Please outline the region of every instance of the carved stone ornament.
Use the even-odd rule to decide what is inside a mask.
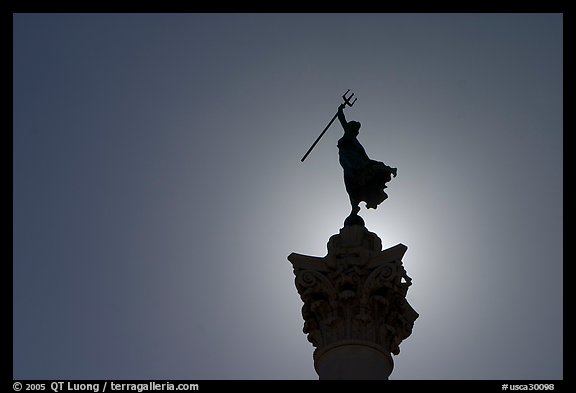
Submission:
[[[316,349],[314,353],[315,365],[318,371],[318,359],[327,351],[343,345],[362,345],[385,354],[389,360],[391,373],[392,365],[390,353],[397,355],[400,351],[399,344],[411,334],[414,322],[419,316],[406,300],[406,295],[411,282],[402,264],[402,258],[408,248],[402,243],[383,251],[380,238],[374,233],[370,232],[362,225],[343,226],[338,234],[331,236],[327,244],[328,254],[324,257],[315,257],[292,253],[288,258],[294,269],[296,287],[304,304],[302,310],[304,325],[303,331]]]

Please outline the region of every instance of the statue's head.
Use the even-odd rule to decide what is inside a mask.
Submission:
[[[357,135],[359,134],[359,130],[361,126],[360,122],[356,121],[351,121],[347,123],[349,128],[355,135]]]

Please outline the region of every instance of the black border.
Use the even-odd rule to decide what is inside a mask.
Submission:
[[[264,13],[305,13],[309,12],[332,13],[376,13],[380,12],[395,13],[399,12],[448,13],[462,12],[473,13],[497,12],[530,13],[534,12],[543,13],[562,13],[567,11],[571,0],[556,0],[542,1],[520,0],[440,0],[382,1],[378,2],[372,1],[359,2],[343,1],[334,1],[322,4],[303,1],[265,2],[259,1],[245,2],[206,2],[178,0],[152,1],[130,1],[124,0],[112,1],[108,0],[58,1],[28,0],[29,1],[5,0],[11,12],[36,12],[41,13],[52,12],[100,12],[175,13],[192,12],[215,13],[245,13],[249,12]]]
[[[219,2],[202,2],[183,0],[170,0],[153,2],[131,1],[52,1],[40,0],[28,1],[6,0],[0,5],[3,52],[4,86],[12,86],[13,64],[13,13],[20,13],[169,13],[201,12],[206,13],[268,13],[377,13],[381,12],[394,13],[404,12],[409,13],[563,13],[564,47],[564,102],[573,103],[573,86],[570,71],[575,68],[569,54],[575,51],[570,32],[574,2],[569,0],[555,1],[498,0],[429,1],[425,0],[374,2],[335,2],[321,6],[305,2],[273,2],[276,4],[264,4],[260,1],[248,3],[240,2],[224,5]],[[445,392],[467,391],[471,388],[485,392],[502,391],[502,385],[555,384],[554,391],[562,391],[572,379],[564,351],[564,379],[528,381],[510,380],[422,380],[358,381],[278,380],[168,380],[173,383],[197,383],[202,391],[219,391],[223,389],[261,389],[265,391],[281,386],[290,389],[304,388],[325,389],[345,389],[380,388],[388,392],[415,389],[441,389]],[[4,325],[8,332],[13,336],[13,263],[5,263],[6,269],[3,275],[9,282],[2,285],[2,296],[10,313],[10,323]],[[7,137],[3,145],[8,150],[2,157],[10,169],[7,178],[10,188],[10,196],[4,199],[13,203],[13,132],[6,132]],[[12,89],[5,88],[1,90],[5,96],[3,108],[8,130],[13,130],[13,112]],[[9,392],[13,390],[13,362],[12,351],[3,351],[10,359],[5,363],[11,366],[2,368],[2,377]],[[11,226],[4,237],[10,245],[8,249],[8,261],[13,262],[13,238]],[[569,265],[564,264],[564,299],[566,299],[566,288],[570,288]],[[23,383],[45,383],[48,392],[51,380],[19,380]],[[564,109],[564,129],[573,129]],[[114,382],[135,383],[146,383],[148,380],[114,380]],[[564,189],[564,206],[569,212],[571,199],[566,197],[566,189]],[[564,347],[570,347],[571,336],[564,333]],[[103,382],[99,380],[62,380],[88,383]],[[564,143],[563,157],[570,157],[570,152]],[[564,300],[564,315],[569,315],[568,302]],[[3,348],[14,348],[11,342]],[[569,240],[564,231],[564,243]],[[564,322],[564,332],[568,331]]]

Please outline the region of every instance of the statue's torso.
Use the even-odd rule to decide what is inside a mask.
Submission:
[[[345,172],[360,170],[366,167],[371,161],[363,147],[354,135],[350,132],[346,132],[344,136],[338,140],[339,156],[339,161]]]

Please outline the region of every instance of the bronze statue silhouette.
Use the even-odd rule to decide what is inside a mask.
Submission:
[[[363,220],[357,215],[360,210],[360,202],[365,201],[366,207],[376,209],[379,204],[389,197],[384,191],[387,182],[397,175],[397,168],[390,167],[381,162],[370,159],[364,148],[357,139],[361,125],[358,121],[347,121],[343,111],[346,106],[352,107],[357,99],[351,102],[354,92],[348,97],[349,89],[342,97],[344,101],[338,108],[337,112],[300,161],[303,162],[336,118],[338,118],[344,131],[344,135],[338,140],[339,160],[344,172],[344,181],[346,190],[349,196],[352,209],[350,216],[345,220],[345,225],[363,224]]]
[[[362,201],[366,202],[366,207],[376,209],[379,204],[389,197],[384,191],[387,182],[391,180],[392,176],[396,177],[397,173],[397,168],[390,167],[381,162],[370,159],[367,154],[364,148],[357,139],[361,125],[359,121],[347,121],[343,111],[347,103],[343,103],[338,108],[337,116],[344,130],[344,136],[338,140],[339,160],[344,172],[344,181],[346,190],[349,195],[350,201],[352,208],[352,215],[356,215],[360,210],[359,203]]]

